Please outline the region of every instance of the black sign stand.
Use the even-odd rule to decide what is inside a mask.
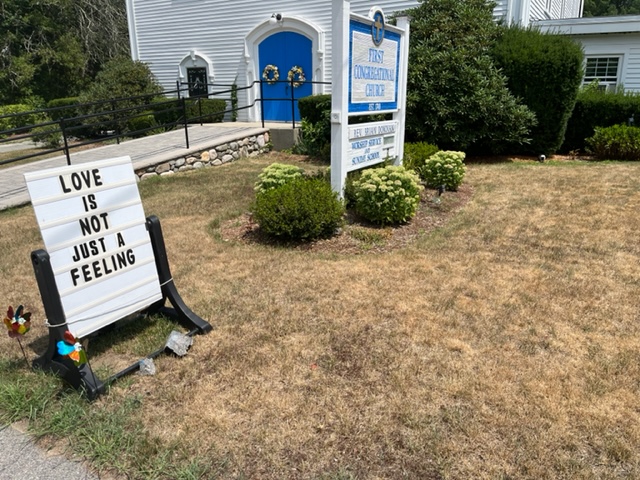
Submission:
[[[49,325],[49,343],[45,353],[32,362],[34,367],[55,373],[77,390],[83,390],[89,399],[95,399],[105,391],[105,387],[113,381],[139,368],[139,361],[116,374],[104,382],[98,379],[88,364],[75,365],[70,358],[57,354],[57,342],[62,340],[67,327],[61,300],[48,253],[41,249],[32,252],[31,257],[34,270]],[[163,298],[150,306],[143,312],[151,314],[159,313],[175,318],[189,330],[189,336],[206,333],[212,330],[212,326],[188,308],[179,294],[172,278],[159,219],[155,216],[148,216],[146,223],[153,250]],[[163,348],[151,354],[146,358],[154,358],[163,352]],[[168,299],[173,308],[164,306]]]

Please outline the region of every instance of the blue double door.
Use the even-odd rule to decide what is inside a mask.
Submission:
[[[313,77],[312,46],[312,41],[303,35],[293,32],[278,32],[264,39],[259,45],[259,61],[261,78],[265,68],[269,65],[277,67],[279,75],[279,82],[269,82],[263,81],[262,90],[264,117],[266,121],[291,121],[294,117],[297,122],[300,118],[297,102],[299,98],[311,95],[313,90],[311,81]],[[298,86],[292,86],[291,82],[287,81],[289,72],[295,67],[300,67],[306,80]],[[269,72],[269,78],[273,78],[273,72]],[[295,75],[294,80],[298,79],[299,75]]]

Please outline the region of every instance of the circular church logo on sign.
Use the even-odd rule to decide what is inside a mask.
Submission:
[[[378,9],[374,11],[371,17],[373,19],[372,30],[372,39],[375,46],[380,46],[384,39],[385,33],[385,20],[384,15],[382,11]]]

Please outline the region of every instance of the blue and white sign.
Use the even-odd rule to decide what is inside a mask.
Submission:
[[[357,113],[362,114],[394,111],[398,110],[398,94],[401,36],[396,32],[391,31],[387,28],[382,11],[376,10],[371,19],[355,16],[351,16],[349,36],[350,41],[349,72],[349,102],[348,107],[349,113]]]
[[[366,17],[350,12],[350,0],[332,0],[332,66],[331,155],[331,183],[334,191],[343,196],[347,173],[392,159],[396,165],[401,163],[403,154],[406,107],[406,85],[408,62],[408,48],[410,27],[408,15],[397,15],[397,26],[387,25],[382,9],[375,5]],[[349,123],[351,117],[365,116],[380,113],[389,114],[391,120],[366,123]]]

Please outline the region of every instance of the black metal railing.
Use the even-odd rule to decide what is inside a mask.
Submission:
[[[189,148],[189,124],[221,121],[226,118],[234,120],[241,111],[260,105],[262,127],[265,127],[265,102],[291,102],[292,128],[296,128],[297,91],[292,80],[277,81],[280,83],[289,83],[291,95],[287,97],[264,98],[264,81],[258,80],[245,87],[220,84],[205,84],[207,94],[192,97],[188,96],[192,84],[177,82],[175,90],[164,91],[160,94],[133,96],[80,104],[73,104],[50,108],[0,115],[0,145],[29,140],[38,146],[37,151],[28,153],[18,153],[13,157],[0,160],[0,166],[59,153],[66,156],[67,164],[71,164],[71,152],[89,145],[115,141],[120,144],[121,139],[144,136],[150,132],[165,132],[180,128],[184,130],[186,148]],[[242,106],[238,105],[238,93],[254,89],[259,84],[259,94],[255,100]],[[210,104],[205,107],[203,100],[224,100],[224,107],[218,106],[212,112]],[[331,85],[327,82],[304,81],[314,85]]]

